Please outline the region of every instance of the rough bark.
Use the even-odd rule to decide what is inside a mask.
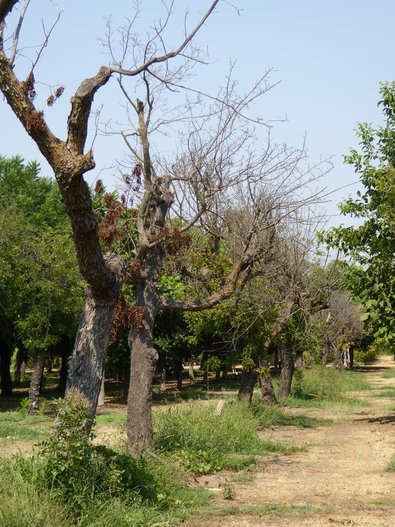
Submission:
[[[276,404],[277,402],[272,381],[271,375],[269,370],[260,374],[259,382],[261,394],[261,399],[263,403],[268,404]]]
[[[45,350],[35,350],[34,354],[33,363],[33,368],[32,377],[29,390],[29,402],[28,413],[33,414],[38,412],[40,391],[44,366],[46,355]]]
[[[119,280],[108,294],[95,295],[89,287],[86,289],[84,309],[81,317],[69,370],[66,388],[66,394],[73,390],[77,390],[81,394],[86,397],[90,404],[92,415],[95,413],[101,386],[105,357],[107,349],[109,335],[120,290],[121,281]]]
[[[240,380],[240,384],[238,394],[238,399],[241,401],[248,401],[248,403],[251,403],[253,395],[253,391],[256,384],[258,380],[258,374],[254,369],[253,371],[247,370],[243,370],[241,376]]]
[[[288,346],[280,350],[282,366],[281,371],[281,376],[279,390],[279,398],[285,398],[291,396],[291,389],[293,376],[295,367],[293,355],[292,351]]]
[[[100,406],[104,406],[105,400],[105,378],[104,371],[103,371],[101,384],[100,391],[99,393],[97,406],[100,407]]]
[[[148,326],[143,327],[134,327],[131,332],[130,338],[131,352],[131,368],[130,383],[128,397],[128,406],[127,429],[129,447],[132,454],[136,457],[140,457],[144,452],[150,448],[153,434],[151,409],[152,409],[152,384],[158,358],[158,354],[152,344],[152,328]]]
[[[140,270],[140,276],[136,283],[136,304],[135,319],[129,335],[129,344],[131,351],[131,364],[130,383],[128,397],[127,428],[128,442],[131,453],[136,457],[140,457],[151,446],[153,430],[152,425],[152,385],[158,359],[158,354],[153,344],[153,332],[156,316],[160,306],[159,295],[156,285],[161,270],[163,254],[161,248],[157,247],[150,251],[146,256]]]

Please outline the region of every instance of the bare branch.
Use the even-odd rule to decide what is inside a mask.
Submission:
[[[13,66],[15,59],[19,40],[19,36],[20,32],[27,9],[30,3],[30,0],[25,0],[25,2],[22,8],[18,23],[15,31],[12,48],[9,59],[11,66]]]

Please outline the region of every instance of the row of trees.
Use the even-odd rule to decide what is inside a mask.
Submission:
[[[295,360],[301,366],[304,359],[309,362],[327,360],[328,351],[324,344],[329,342],[333,347],[331,357],[360,336],[353,326],[355,308],[345,293],[338,289],[343,273],[334,265],[325,270],[317,263],[312,263],[310,255],[314,254],[314,237],[299,224],[296,232],[277,230],[272,242],[273,250],[266,255],[259,272],[242,291],[224,301],[217,307],[198,313],[160,310],[154,330],[154,343],[159,355],[157,370],[161,371],[163,381],[169,372],[180,379],[184,364],[199,358],[205,370],[227,370],[239,363],[244,367],[239,397],[251,399],[253,386],[259,375],[265,398],[275,398],[270,388],[269,364],[282,363],[281,396],[289,396]],[[55,181],[39,177],[37,164],[24,165],[20,158],[0,160],[0,184],[2,199],[0,218],[3,234],[0,240],[2,309],[2,347],[0,355],[2,396],[11,394],[10,358],[14,354],[16,380],[22,363],[28,360],[34,371],[30,392],[30,411],[36,411],[44,360],[56,359],[62,363],[60,384],[64,387],[67,357],[71,353],[70,344],[77,329],[83,289],[66,216]],[[175,300],[196,299],[217,289],[226,278],[233,264],[233,247],[195,224],[188,235],[179,234],[166,242],[163,268],[158,283],[159,292]],[[126,205],[126,197],[116,192],[108,193],[100,180],[91,195],[98,221],[102,246],[109,251],[118,251],[127,257],[131,240],[136,239],[135,220],[136,210]],[[137,317],[132,269],[125,278],[112,326],[106,372],[128,379],[127,338],[130,323]]]
[[[132,22],[120,32],[121,40],[118,49],[110,32],[107,44],[112,63],[99,69],[96,75],[83,81],[72,96],[65,140],[55,136],[48,125],[35,76],[40,50],[27,69],[16,68],[21,27],[28,22],[28,1],[0,0],[0,91],[53,170],[69,223],[60,214],[54,225],[39,226],[43,249],[35,248],[33,260],[51,278],[64,276],[60,265],[70,262],[61,251],[48,255],[47,239],[56,240],[57,229],[71,230],[80,274],[85,283],[84,303],[69,369],[67,391],[75,390],[87,398],[94,414],[100,390],[106,350],[110,336],[114,343],[127,330],[131,353],[127,427],[130,449],[137,456],[149,447],[152,436],[151,410],[152,382],[158,363],[158,349],[166,349],[166,332],[155,334],[155,327],[166,326],[166,317],[174,317],[193,329],[190,341],[197,343],[196,328],[202,328],[199,338],[204,338],[204,315],[174,316],[174,312],[198,313],[226,302],[226,309],[219,309],[215,317],[210,311],[210,324],[221,326],[228,338],[222,338],[244,363],[244,374],[240,395],[249,397],[259,375],[264,396],[270,396],[271,389],[267,372],[269,349],[278,348],[284,372],[282,394],[289,390],[293,367],[292,349],[302,350],[301,342],[315,337],[310,324],[329,303],[321,296],[322,284],[314,280],[315,270],[311,263],[311,208],[321,197],[312,188],[315,181],[329,169],[327,163],[312,167],[306,164],[304,149],[295,149],[273,143],[269,132],[259,144],[256,139],[266,125],[251,112],[252,105],[270,88],[265,75],[242,95],[230,74],[224,87],[215,94],[204,94],[188,83],[192,70],[204,60],[192,41],[220,3],[214,0],[192,30],[183,34],[179,46],[168,52],[164,36],[171,17],[171,3],[162,22],[157,22],[152,35],[144,41],[134,32]],[[99,181],[94,197],[83,176],[95,167],[93,152],[86,146],[94,96],[113,77],[117,78],[118,96],[123,99],[130,122],[123,128],[109,122],[104,130],[120,135],[131,157],[121,169],[125,184],[124,194],[108,194]],[[31,298],[41,299],[37,335],[30,349],[34,350],[36,364],[42,364],[42,350],[71,334],[60,327],[66,303],[57,296],[63,289],[38,285]],[[160,155],[160,134],[165,132],[177,146],[171,155]],[[46,102],[50,108],[64,92],[60,86]],[[24,347],[22,322],[14,325]],[[45,197],[54,190],[53,184],[46,181]],[[42,37],[46,48],[54,28]],[[72,288],[78,289],[81,280],[74,275]],[[11,12],[16,6],[19,10],[14,26]],[[76,301],[67,313],[74,318]],[[30,317],[36,305],[26,310]],[[35,170],[34,166],[21,169]]]

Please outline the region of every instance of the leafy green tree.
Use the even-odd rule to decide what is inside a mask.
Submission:
[[[394,258],[395,248],[395,82],[381,84],[380,92],[381,97],[379,103],[383,110],[385,121],[383,125],[376,128],[366,123],[358,124],[357,133],[360,140],[360,150],[353,149],[345,159],[346,163],[353,165],[363,186],[363,190],[357,192],[357,197],[351,197],[339,205],[340,213],[356,218],[358,225],[349,227],[341,226],[328,231],[322,238],[330,247],[340,249],[350,261],[346,275],[346,286],[356,301],[360,302],[364,309],[363,320],[372,330],[375,337],[390,345],[395,344],[395,262]]]
[[[46,353],[63,339],[71,336],[75,333],[82,299],[82,286],[76,262],[70,229],[57,187],[53,181],[39,176],[39,166],[34,163],[25,165],[19,157],[9,159],[0,158],[0,187],[1,191],[0,208],[0,286],[3,293],[3,310],[9,335],[13,335],[14,343],[18,342],[33,356],[34,370],[31,388],[31,408],[36,409],[43,364]]]

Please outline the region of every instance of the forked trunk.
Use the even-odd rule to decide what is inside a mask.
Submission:
[[[291,389],[293,376],[295,367],[293,355],[292,350],[288,347],[281,349],[280,353],[281,355],[282,368],[281,369],[281,376],[279,390],[279,398],[285,398],[291,396]]]
[[[35,350],[34,354],[33,365],[33,370],[32,377],[29,390],[29,401],[28,414],[35,414],[38,410],[39,404],[39,400],[42,377],[46,354],[44,350]]]

